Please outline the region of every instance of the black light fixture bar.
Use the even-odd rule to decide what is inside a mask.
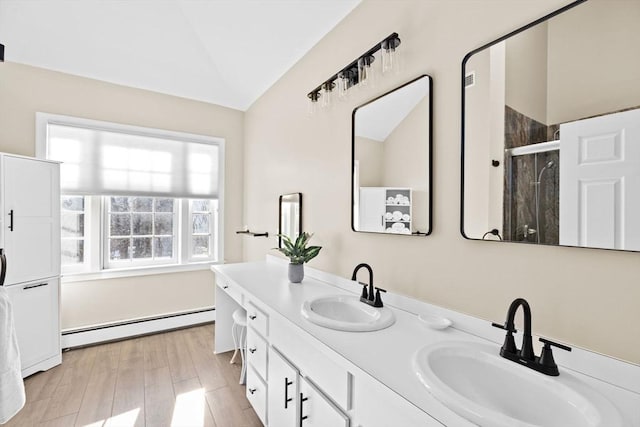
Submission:
[[[318,95],[325,85],[328,85],[337,79],[340,73],[347,72],[351,72],[350,81],[350,87],[358,84],[357,72],[360,59],[366,58],[365,60],[370,61],[368,58],[373,57],[374,54],[380,50],[383,43],[393,41],[393,48],[397,47],[400,43],[399,34],[394,32],[360,56],[358,58],[326,80],[307,95],[313,101],[317,101]]]

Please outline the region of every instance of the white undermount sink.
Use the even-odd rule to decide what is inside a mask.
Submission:
[[[387,307],[378,308],[370,306],[360,301],[358,296],[344,295],[337,295],[333,296],[323,297],[304,302],[301,311],[303,316],[311,322],[324,327],[337,330],[359,332],[380,330],[391,326],[395,321],[395,316],[392,310]]]
[[[457,414],[480,426],[491,427],[529,427],[533,426],[558,427],[622,427],[622,421],[618,412],[609,400],[574,375],[562,369],[559,377],[548,376],[500,357],[498,345],[459,341],[437,343],[424,347],[414,355],[413,366],[420,380],[435,397]]]

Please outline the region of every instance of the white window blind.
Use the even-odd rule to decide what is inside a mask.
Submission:
[[[92,195],[126,195],[161,197],[219,199],[220,187],[220,144],[216,138],[201,138],[207,141],[192,140],[188,138],[170,137],[133,132],[47,123],[47,158],[63,162],[61,166],[61,188],[63,194]]]

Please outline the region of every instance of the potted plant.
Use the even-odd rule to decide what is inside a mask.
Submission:
[[[321,246],[307,246],[308,243],[312,236],[312,234],[303,231],[294,242],[287,236],[283,234],[278,235],[282,238],[282,240],[284,247],[280,248],[275,248],[290,259],[288,274],[289,281],[292,283],[300,283],[304,277],[304,263],[308,262],[312,259],[317,256],[321,249]]]

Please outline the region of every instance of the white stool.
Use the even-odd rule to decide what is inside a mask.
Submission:
[[[232,331],[232,337],[234,342],[235,350],[230,362],[230,363],[234,363],[239,350],[241,356],[242,362],[241,376],[240,377],[239,384],[244,384],[246,376],[246,359],[245,355],[246,349],[246,311],[242,307],[233,312],[232,316],[233,320]]]

